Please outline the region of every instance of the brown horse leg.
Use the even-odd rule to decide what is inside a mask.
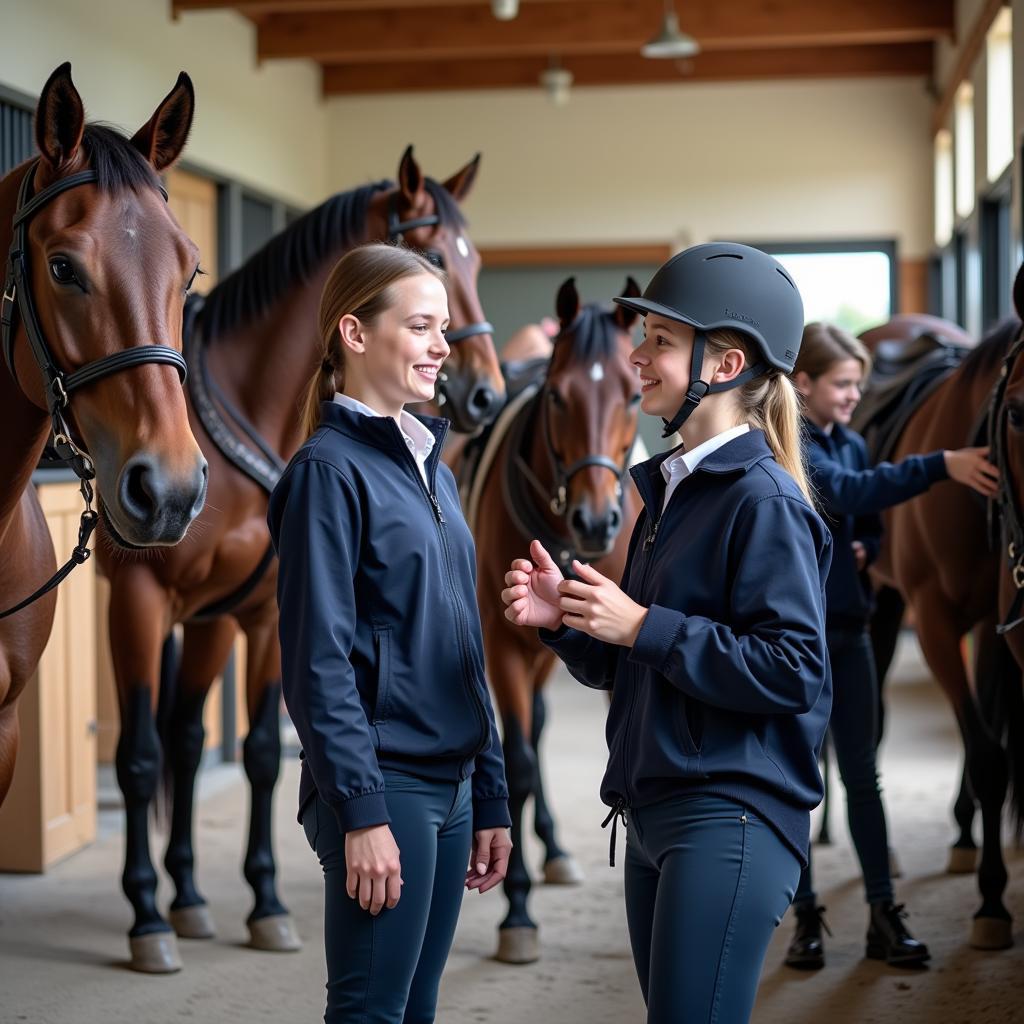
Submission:
[[[531,746],[536,762],[534,820],[534,831],[544,846],[545,854],[543,867],[545,883],[551,884],[574,885],[583,882],[583,872],[574,858],[561,848],[557,840],[555,823],[546,799],[543,768],[540,753],[540,740],[546,720],[546,705],[544,700],[542,679],[535,687],[532,710]],[[545,667],[544,676],[550,671],[550,665]]]
[[[165,769],[173,794],[170,834],[164,864],[175,886],[175,897],[170,908],[170,919],[178,935],[185,938],[211,938],[214,934],[213,922],[204,899],[195,885],[193,836],[195,780],[202,758],[205,739],[203,712],[205,701],[215,677],[227,660],[237,628],[232,618],[222,617],[212,621],[186,623],[180,663],[174,672],[175,679],[162,679],[162,690],[170,688],[173,703],[163,733],[163,744],[166,758]],[[169,637],[166,644],[175,644],[173,637]]]
[[[1001,814],[1007,786],[1007,773],[1005,755],[986,729],[976,702],[971,694],[960,650],[960,637],[963,630],[958,624],[956,612],[938,594],[930,593],[913,603],[922,650],[929,666],[953,705],[965,748],[967,770],[971,786],[981,805],[983,824],[983,850],[979,881],[983,902],[974,919],[971,943],[981,948],[1004,948],[1011,943],[1010,916],[1001,902],[1007,876],[1001,853]],[[993,653],[987,646],[989,634],[993,642],[998,639],[993,630],[979,630],[979,665],[996,664]]]
[[[122,887],[134,910],[135,920],[128,939],[132,954],[131,968],[148,973],[168,973],[182,968],[172,928],[156,906],[157,876],[149,854],[148,812],[160,779],[160,747],[155,718],[161,648],[168,623],[166,596],[147,576],[139,573],[140,586],[112,585],[109,619],[111,647],[118,690],[121,727],[115,762],[118,783],[124,798],[126,817],[126,845]]]
[[[509,963],[528,963],[539,959],[537,926],[529,914],[527,907],[531,883],[523,852],[523,819],[525,802],[536,792],[537,760],[529,739],[532,733],[533,685],[522,650],[517,645],[503,648],[501,659],[488,658],[488,670],[502,720],[504,760],[508,785],[513,847],[504,884],[504,891],[509,903],[508,913],[499,927],[498,960]]]
[[[0,805],[2,805],[10,788],[13,778],[19,739],[19,722],[16,702],[0,709]]]
[[[276,885],[276,867],[273,850],[273,827],[272,810],[273,792],[280,772],[281,750],[280,725],[281,688],[280,651],[277,640],[277,615],[265,613],[255,621],[243,623],[247,638],[247,680],[246,684],[249,730],[243,745],[243,765],[252,790],[248,841],[244,864],[244,875],[254,893],[255,903],[247,921],[250,932],[250,943],[255,948],[289,953],[302,947],[290,913],[278,897]]]

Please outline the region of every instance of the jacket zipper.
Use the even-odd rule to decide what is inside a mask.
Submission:
[[[473,760],[486,749],[490,738],[486,712],[469,670],[470,660],[469,653],[468,626],[465,620],[465,613],[454,582],[454,568],[447,536],[446,521],[440,503],[433,486],[436,480],[436,461],[430,471],[431,488],[426,485],[415,459],[402,440],[401,447],[407,462],[411,465],[420,488],[428,500],[434,516],[435,524],[441,542],[445,563],[446,581],[457,624],[459,645],[463,671],[463,682],[480,723],[481,741],[469,760]],[[438,446],[444,442],[442,438],[437,440]]]

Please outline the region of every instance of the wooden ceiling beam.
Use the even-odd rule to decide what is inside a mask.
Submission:
[[[493,18],[488,5],[397,8],[300,14],[268,14],[259,20],[258,46],[260,58],[313,58],[325,64],[439,59],[480,59],[497,57],[635,53],[659,26],[664,9],[661,0],[626,0],[596,4],[589,0],[568,0],[524,5],[516,19],[502,23]],[[815,0],[688,0],[681,10],[681,28],[695,36],[705,50],[899,43],[933,40],[954,33],[954,0],[841,0],[831,3]]]
[[[648,60],[638,55],[566,57],[561,64],[573,73],[575,86],[765,79],[891,76],[898,75],[927,76],[932,73],[933,47],[928,42],[883,46],[830,47],[823,50],[807,48],[707,52],[685,61]],[[539,88],[539,76],[548,63],[543,57],[494,60],[426,61],[368,65],[362,64],[326,66],[322,77],[325,95],[369,93],[512,88]]]
[[[270,14],[286,14],[336,12],[340,13],[391,8],[408,8],[429,6],[434,8],[484,5],[488,0],[232,0],[169,0],[173,16],[192,11],[234,10],[247,15],[260,17]],[[520,0],[524,4],[568,2],[566,0]],[[616,2],[616,0],[592,0],[596,3]]]

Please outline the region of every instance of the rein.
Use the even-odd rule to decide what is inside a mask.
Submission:
[[[1013,484],[1006,441],[1008,414],[1005,395],[1014,364],[1024,349],[1024,333],[1004,357],[999,379],[993,391],[990,408],[989,443],[991,459],[999,470],[999,493],[990,506],[990,515],[997,511],[1000,521],[1000,541],[1003,546],[1010,576],[1016,592],[1005,619],[997,628],[997,633],[1002,636],[1024,623],[1024,514]]]
[[[28,169],[20,185],[13,225],[13,237],[6,264],[4,289],[0,305],[0,329],[4,359],[15,383],[20,388],[14,361],[14,349],[18,319],[23,324],[30,348],[43,379],[43,392],[51,422],[53,437],[51,447],[57,459],[70,467],[78,478],[85,507],[80,520],[78,541],[69,560],[43,585],[20,603],[0,613],[0,619],[10,616],[38,600],[59,585],[77,565],[85,562],[91,553],[87,545],[98,521],[98,513],[92,508],[95,467],[90,455],[74,441],[67,421],[71,395],[77,390],[111,375],[146,364],[164,364],[174,366],[183,384],[186,378],[186,364],[182,354],[172,347],[160,344],[148,344],[123,350],[95,360],[68,374],[60,369],[43,335],[32,294],[27,229],[28,221],[54,198],[73,188],[98,182],[96,170],[86,170],[56,181],[35,195],[31,195],[31,182],[39,163],[38,158]]]

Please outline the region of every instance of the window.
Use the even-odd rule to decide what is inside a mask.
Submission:
[[[954,119],[955,167],[955,210],[958,217],[967,217],[974,208],[975,198],[974,153],[974,117],[973,104],[974,92],[972,84],[966,81],[959,88],[956,95]]]
[[[952,237],[954,222],[953,169],[952,134],[947,130],[942,130],[936,135],[934,146],[935,172],[935,208],[934,215],[935,241],[938,246],[944,247]]]
[[[888,320],[897,307],[896,284],[896,244],[892,241],[872,242],[800,243],[752,244],[775,256],[791,274],[801,293],[806,323],[821,320],[835,324],[855,334]]]
[[[986,42],[987,60],[987,178],[991,183],[997,179],[1013,159],[1013,119],[1012,102],[1013,80],[1012,47],[1012,17],[1011,8],[1003,7],[990,28]]]
[[[0,177],[5,176],[16,166],[34,155],[36,151],[33,130],[33,111],[29,105],[10,101],[4,96],[0,94]]]
[[[1011,197],[1008,175],[1002,188],[995,189],[982,200],[981,209],[981,323],[982,331],[986,331],[1012,312],[1011,286],[1014,272],[1012,263],[1011,214]]]

